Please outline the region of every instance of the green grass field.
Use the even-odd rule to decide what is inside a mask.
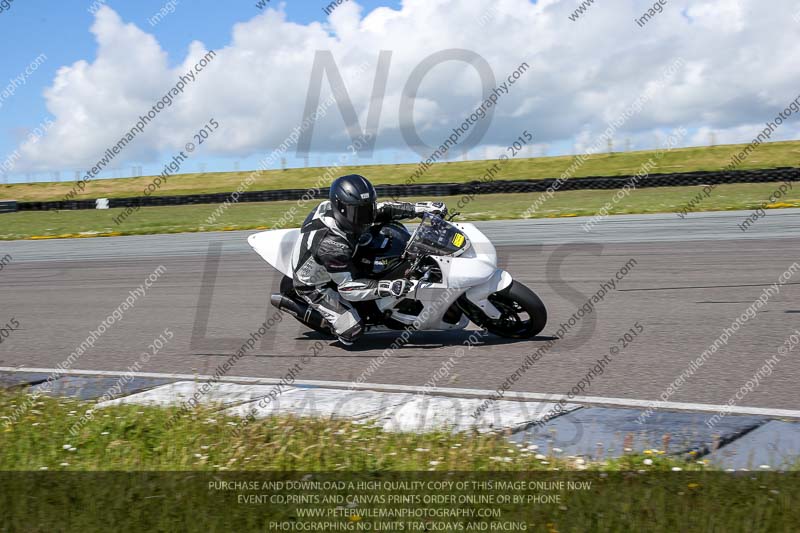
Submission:
[[[668,455],[656,449],[615,459],[593,461],[566,455],[556,449],[545,450],[511,443],[502,435],[456,434],[445,431],[425,434],[388,433],[370,425],[343,421],[273,416],[250,423],[238,436],[232,430],[239,420],[210,407],[179,415],[174,426],[166,423],[179,409],[137,406],[119,406],[93,410],[93,417],[75,432],[70,429],[95,403],[70,399],[39,397],[31,404],[24,390],[0,391],[0,531],[98,530],[124,518],[125,531],[193,531],[276,530],[265,525],[268,521],[318,523],[319,519],[300,518],[300,508],[355,509],[353,513],[326,519],[332,523],[377,522],[361,509],[454,508],[446,503],[395,503],[347,505],[270,501],[242,505],[239,494],[295,494],[299,491],[210,489],[212,482],[254,480],[260,484],[268,480],[321,481],[459,480],[578,481],[590,484],[585,490],[556,489],[549,491],[489,491],[498,494],[558,494],[559,502],[547,504],[473,503],[458,508],[500,509],[501,515],[471,521],[491,523],[522,521],[531,525],[525,531],[750,531],[755,530],[794,531],[800,518],[800,486],[796,472],[732,474],[712,470],[705,460]],[[347,486],[320,490],[321,495],[396,494],[393,490],[355,491]],[[454,495],[484,493],[468,488],[459,490],[420,489],[417,494]],[[467,523],[469,519],[431,519],[427,523]],[[17,407],[26,404],[30,407],[20,416]],[[405,531],[396,526],[382,531]]]
[[[214,224],[207,224],[206,219],[214,213],[218,205],[203,205],[142,208],[118,226],[111,220],[121,213],[123,209],[32,212],[22,212],[0,215],[0,240],[22,239],[34,236],[114,235],[147,234],[244,229],[270,228],[294,207],[296,212],[286,226],[299,225],[316,203],[310,202],[302,208],[297,208],[297,201],[246,203],[232,205]],[[460,220],[516,219],[522,217],[540,193],[520,193],[516,194],[479,195],[466,206],[459,208],[460,197],[436,198],[446,201],[451,209],[461,211]],[[667,187],[636,190],[609,210],[609,214],[648,213],[664,213],[675,212],[695,195],[702,187]],[[538,212],[529,215],[534,218],[567,216],[594,215],[615,195],[615,190],[582,190],[559,192],[544,204]],[[698,208],[705,210],[755,209],[775,190],[777,184],[722,184]],[[800,207],[800,187],[799,187],[775,207]]]
[[[730,157],[741,150],[745,145],[727,145],[723,146],[674,149],[656,161],[656,167],[651,173],[685,172],[699,170],[719,170],[729,163]],[[234,191],[251,173],[247,171],[198,174],[188,174],[172,177],[153,195],[178,195]],[[592,155],[573,176],[605,176],[632,175],[657,152],[653,150]],[[536,179],[557,177],[573,163],[573,156],[559,156],[527,159],[513,159],[504,164],[503,172],[494,179]],[[294,188],[308,188],[315,184],[324,172],[325,168],[310,168],[258,172],[250,191]],[[800,141],[765,143],[741,165],[741,169],[793,167],[800,163]],[[467,161],[435,164],[417,183],[465,182],[479,179],[495,161]],[[153,181],[152,175],[138,178],[106,179],[87,182],[85,191],[77,199],[126,197],[141,196],[144,188]],[[51,183],[0,185],[0,199],[13,199],[19,201],[61,200],[73,188],[74,182]],[[335,174],[361,173],[375,184],[402,184],[413,174],[417,164],[342,167]]]
[[[536,449],[514,444],[501,435],[441,431],[421,434],[386,432],[368,423],[283,416],[259,419],[237,428],[242,419],[222,413],[217,406],[207,406],[184,412],[179,409],[133,405],[122,405],[96,409],[93,401],[28,395],[24,389],[0,390],[0,471],[327,471],[413,471],[535,471],[570,470],[621,471],[645,468],[654,472],[670,471],[676,466],[687,471],[705,471],[710,469],[708,461],[669,455],[656,449],[615,459],[588,461],[553,450]]]
[[[25,405],[27,396],[21,392],[7,393],[0,391],[0,471],[76,470],[81,471],[175,471],[182,470],[205,471],[427,471],[432,468],[442,471],[465,471],[506,470],[511,471],[548,470],[553,467],[578,468],[575,458],[551,456],[549,463],[543,464],[532,451],[522,451],[501,437],[457,434],[446,432],[421,434],[407,433],[386,433],[379,429],[346,421],[271,417],[248,424],[238,436],[231,430],[241,419],[224,415],[214,408],[199,409],[179,416],[173,426],[166,423],[178,410],[138,406],[118,406],[95,411],[93,418],[72,437],[70,430],[94,403],[64,398],[39,397],[20,419],[13,416],[17,406]],[[655,453],[653,470],[667,470],[676,464],[699,471],[706,467]],[[636,466],[636,458],[596,463],[588,467],[617,469]],[[7,426],[3,423],[5,415],[18,421]]]

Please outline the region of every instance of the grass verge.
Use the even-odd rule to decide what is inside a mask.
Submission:
[[[17,407],[27,403],[25,393],[0,393],[0,470],[155,471],[382,471],[546,471],[555,468],[620,470],[634,467],[636,459],[630,458],[588,465],[576,463],[576,458],[538,457],[538,450],[522,450],[501,437],[490,435],[471,435],[436,432],[423,434],[386,432],[371,426],[343,420],[322,420],[309,418],[271,417],[246,425],[238,436],[233,430],[241,419],[224,415],[211,407],[178,416],[173,426],[166,423],[179,409],[125,405],[94,410],[88,423],[80,424],[79,419],[95,404],[67,398],[39,397],[34,405],[15,423],[5,424],[3,416],[11,418]],[[678,464],[697,471],[705,468],[654,452],[652,470],[666,470]]]
[[[141,208],[120,225],[115,224],[112,218],[121,214],[124,209],[33,212],[22,212],[0,215],[0,240],[24,239],[36,236],[68,236],[127,235],[270,228],[291,209],[297,207],[297,201],[233,204],[214,224],[208,225],[206,220],[216,209],[217,205],[202,205]],[[478,195],[464,207],[459,206],[460,197],[445,197],[436,199],[446,201],[451,209],[463,212],[460,220],[520,219],[541,193],[520,193],[516,194]],[[608,214],[655,213],[673,213],[692,199],[703,188],[698,186],[686,187],[647,188],[634,191],[610,209]],[[582,190],[557,192],[532,218],[595,215],[616,194],[615,190]],[[746,210],[758,208],[776,188],[778,183],[720,185],[699,207],[705,210]],[[772,207],[800,207],[800,186],[797,191],[789,191],[791,195]],[[295,213],[287,227],[298,226],[315,204],[309,203]]]
[[[710,471],[703,465],[656,453],[648,457],[653,465],[645,466],[645,456],[630,455],[617,460],[592,463],[512,446],[503,436],[432,433],[423,435],[387,433],[352,422],[275,417],[253,422],[236,438],[230,430],[238,420],[207,408],[182,416],[168,431],[164,425],[176,409],[122,405],[100,410],[72,437],[69,429],[94,404],[90,402],[42,397],[19,420],[0,431],[0,531],[90,531],[124,523],[124,530],[191,531],[543,531],[793,531],[800,519],[800,484],[796,473],[744,473],[737,475]],[[28,397],[22,392],[0,392],[0,417],[10,416]],[[422,483],[415,488],[400,488],[399,483]]]
[[[741,151],[745,144],[675,149],[655,158],[656,151],[642,151],[592,155],[575,173],[573,177],[634,175],[652,157],[655,164],[650,173],[671,173],[704,170],[720,170],[730,162],[730,158]],[[154,195],[184,195],[202,193],[233,192],[251,175],[252,171],[182,174],[169,178]],[[561,175],[573,162],[573,156],[526,158],[515,158],[504,163],[502,173],[494,178],[499,180],[555,178]],[[255,173],[249,191],[281,189],[306,189],[314,185],[326,171],[326,168],[300,168]],[[739,166],[741,170],[796,166],[800,158],[800,141],[765,143]],[[424,175],[413,182],[420,184],[477,181],[495,161],[467,161],[434,164]],[[91,180],[75,199],[130,197],[142,196],[144,190],[153,180],[153,175],[137,178]],[[4,185],[0,186],[0,199],[14,199],[18,201],[39,201],[62,200],[74,185],[75,181]],[[336,175],[355,173],[366,175],[374,184],[403,184],[417,168],[416,164],[397,165],[366,165],[341,167]]]

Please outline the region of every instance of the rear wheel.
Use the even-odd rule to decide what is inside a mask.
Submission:
[[[505,289],[489,296],[488,300],[501,312],[501,317],[494,319],[486,318],[483,325],[490,333],[507,338],[530,338],[540,333],[545,327],[547,320],[547,312],[543,303],[537,295],[523,284],[513,281],[511,285]]]

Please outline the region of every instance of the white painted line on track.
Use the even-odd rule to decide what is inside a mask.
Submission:
[[[800,410],[792,410],[772,408],[746,407],[697,403],[669,402],[607,397],[576,396],[568,399],[570,403],[600,406],[608,406],[641,409],[653,407],[658,410],[666,410],[704,412],[716,412],[725,411],[729,414],[765,416],[772,417],[800,419]],[[480,398],[488,398],[497,391],[491,390],[452,388],[439,388],[431,392],[424,387],[389,384],[378,384],[368,383],[354,384],[350,382],[306,380],[289,384],[296,387],[325,387],[339,389],[366,390],[376,390],[390,392],[427,393],[433,396],[448,396]],[[126,375],[143,378],[152,378],[205,381],[215,379],[211,375],[142,372],[114,371],[20,367],[0,367],[0,372],[19,372],[64,375],[78,375],[116,377]],[[534,401],[558,401],[564,395],[507,391],[501,400]],[[231,382],[274,385],[281,383],[281,379],[271,378],[236,376],[227,376],[217,380],[221,382]]]

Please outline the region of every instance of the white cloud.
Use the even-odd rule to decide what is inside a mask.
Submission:
[[[410,72],[427,56],[442,49],[461,48],[477,52],[489,62],[499,83],[523,61],[534,67],[501,99],[483,145],[505,146],[528,128],[540,143],[585,143],[598,134],[677,58],[685,59],[685,66],[618,134],[617,147],[627,138],[636,139],[637,148],[657,131],[682,126],[699,131],[694,138],[706,145],[709,130],[719,131],[718,141],[751,139],[759,130],[751,131],[781,109],[798,94],[796,57],[800,56],[800,26],[791,19],[797,9],[794,1],[727,0],[705,1],[673,0],[642,29],[633,21],[653,4],[648,0],[611,4],[597,3],[576,21],[568,20],[578,0],[498,0],[492,3],[445,0],[405,0],[401,9],[380,8],[367,13],[353,0],[338,7],[327,22],[304,25],[287,21],[280,8],[271,8],[233,27],[231,40],[192,86],[120,155],[120,160],[150,162],[160,153],[178,150],[213,116],[223,127],[205,146],[204,156],[244,157],[271,152],[302,119],[315,50],[330,50],[335,57],[359,117],[361,129],[365,127],[379,50],[393,51],[377,144],[378,149],[406,148],[399,130],[399,108]],[[91,29],[98,43],[96,58],[62,67],[44,95],[55,124],[38,144],[23,147],[24,166],[34,170],[88,168],[207,51],[202,43],[194,42],[175,68],[153,35],[123,20],[109,7],[100,8]],[[472,66],[451,61],[432,70],[420,86],[414,117],[418,132],[431,145],[437,145],[481,102],[479,76]],[[349,141],[340,112],[333,107],[316,126],[311,150],[343,152]],[[355,79],[360,65],[367,61],[371,68],[359,79]],[[329,92],[326,77],[322,98]]]

